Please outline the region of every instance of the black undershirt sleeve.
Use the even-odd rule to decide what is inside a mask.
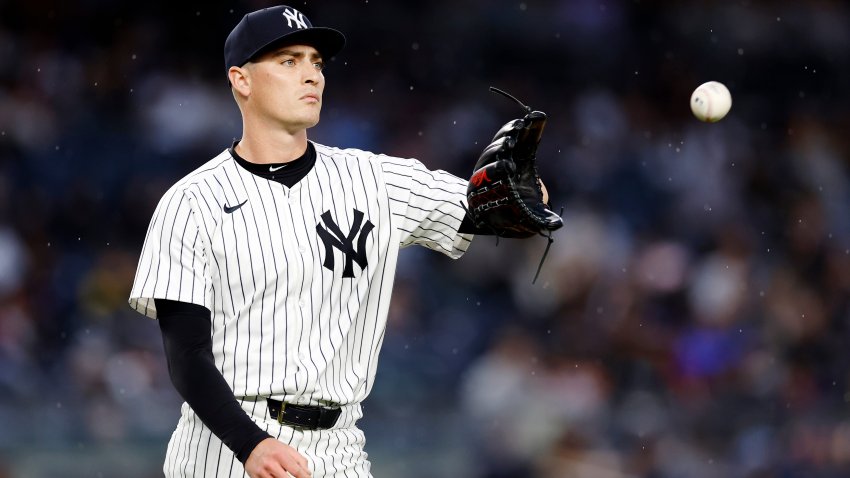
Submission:
[[[242,409],[229,386],[215,365],[212,349],[210,310],[202,306],[183,302],[155,299],[158,321],[161,329],[170,378],[175,388],[203,422],[221,441],[233,451],[239,461],[244,463],[258,443],[271,436],[256,425]]]

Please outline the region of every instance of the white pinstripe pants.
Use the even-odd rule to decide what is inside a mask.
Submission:
[[[307,460],[313,478],[371,478],[368,456],[364,449],[365,438],[363,432],[354,423],[363,415],[360,405],[345,406],[335,426],[329,430],[301,431],[280,424],[269,417],[265,398],[239,400],[243,408],[258,425],[274,437],[298,450]],[[181,416],[169,442],[163,469],[166,478],[247,478],[244,468],[231,451],[205,426],[188,405],[184,403],[181,410]]]

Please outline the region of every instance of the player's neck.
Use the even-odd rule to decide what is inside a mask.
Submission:
[[[236,148],[236,152],[247,161],[259,164],[286,163],[301,157],[307,149],[307,140],[306,129],[294,134],[279,131],[257,134],[246,130]]]

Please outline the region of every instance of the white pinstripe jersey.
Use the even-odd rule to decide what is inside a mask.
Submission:
[[[396,158],[353,149],[344,150],[315,144],[317,157],[314,168],[291,188],[252,174],[239,165],[226,150],[181,180],[167,191],[156,208],[145,239],[129,303],[137,311],[156,319],[154,297],[203,305],[212,312],[212,344],[215,363],[237,397],[269,396],[299,404],[358,403],[371,391],[383,338],[399,249],[417,243],[458,259],[466,250],[472,236],[457,233],[465,212],[467,181],[442,171],[429,171],[418,160]]]

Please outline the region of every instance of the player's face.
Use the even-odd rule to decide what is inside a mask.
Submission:
[[[253,103],[253,111],[265,120],[279,124],[287,130],[294,131],[315,126],[319,120],[325,79],[322,71],[324,64],[320,55],[314,47],[303,45],[290,45],[273,50],[259,58],[251,66],[251,90],[249,102]]]

